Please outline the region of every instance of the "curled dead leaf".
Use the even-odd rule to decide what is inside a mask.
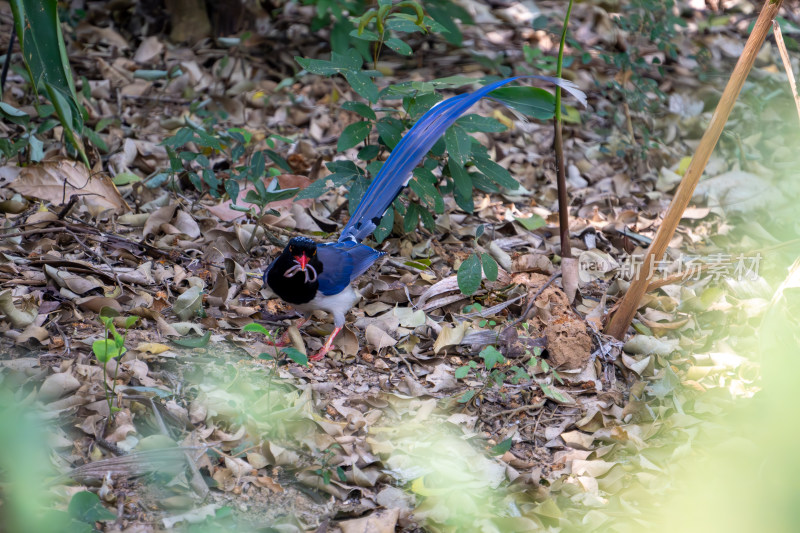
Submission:
[[[100,173],[90,174],[83,164],[64,159],[56,162],[51,161],[30,165],[22,169],[16,181],[9,186],[21,194],[49,202],[56,205],[65,205],[74,194],[79,197],[78,203],[85,205],[94,216],[106,210],[111,210],[117,213],[128,211],[129,207],[108,175]]]

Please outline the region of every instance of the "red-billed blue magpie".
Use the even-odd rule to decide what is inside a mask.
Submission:
[[[389,207],[410,180],[412,171],[449,127],[474,104],[492,91],[520,78],[536,78],[556,84],[568,91],[585,104],[585,95],[570,82],[556,78],[540,76],[520,76],[497,81],[472,92],[452,97],[435,105],[418,120],[393,150],[368,188],[352,216],[343,229],[337,242],[318,243],[308,237],[293,237],[281,254],[269,265],[264,274],[264,282],[276,295],[302,312],[305,316],[296,326],[302,325],[313,311],[319,309],[333,315],[335,328],[321,349],[311,360],[321,360],[330,349],[333,341],[344,325],[346,315],[360,297],[350,284],[373,265],[384,253],[360,243],[373,232]],[[288,337],[285,333],[278,344],[288,345]]]

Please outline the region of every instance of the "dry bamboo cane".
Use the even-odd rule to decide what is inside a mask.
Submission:
[[[605,333],[622,340],[638,308],[640,302],[654,273],[656,261],[663,256],[684,212],[690,201],[696,186],[705,168],[744,83],[754,63],[760,49],[782,4],[782,0],[766,0],[763,8],[748,39],[716,109],[663,220],[635,278],[616,311],[611,317],[605,329]]]

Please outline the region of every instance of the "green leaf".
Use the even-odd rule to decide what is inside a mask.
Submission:
[[[251,180],[254,181],[260,178],[264,175],[266,162],[263,151],[258,151],[253,154],[251,158],[249,163],[248,168],[249,175]]]
[[[471,147],[472,139],[464,128],[454,125],[447,129],[444,136],[446,148],[451,159],[455,159],[458,164],[463,167],[469,159],[471,152]]]
[[[433,177],[431,172],[421,167],[414,170],[414,178],[409,183],[411,190],[432,210],[439,214],[444,213],[444,204],[442,195],[428,178],[427,174]]]
[[[96,147],[102,152],[108,152],[108,146],[100,135],[93,130],[87,126],[84,126],[82,130],[83,136],[87,138],[90,143]]]
[[[263,207],[270,203],[287,199],[294,197],[300,189],[296,188],[292,188],[288,189],[281,189],[273,191],[265,191],[261,194],[252,190],[248,191],[243,201]]]
[[[564,403],[568,403],[569,399],[564,396],[557,390],[551,388],[547,383],[543,382],[539,382],[540,388],[545,395],[547,397],[559,402]]]
[[[476,292],[480,286],[482,277],[481,274],[481,264],[480,260],[476,254],[471,254],[460,266],[457,273],[457,280],[460,291],[465,295],[470,295]]]
[[[380,147],[377,145],[367,145],[358,152],[357,156],[359,160],[365,161],[369,161],[376,158],[380,151]]]
[[[38,139],[35,135],[30,135],[28,139],[29,144],[30,148],[30,159],[35,162],[40,162],[44,157],[43,142]]]
[[[237,134],[241,136],[241,141],[244,144],[248,144],[252,141],[253,134],[247,130],[242,128],[235,127],[228,130],[229,134]]]
[[[361,102],[349,101],[342,104],[342,109],[354,112],[358,114],[367,119],[376,120],[377,118],[375,111],[365,104]]]
[[[378,90],[371,78],[368,75],[361,71],[346,71],[344,74],[346,79],[350,85],[358,94],[372,103],[376,103],[378,100]]]
[[[355,146],[367,138],[372,130],[372,123],[369,121],[360,121],[348,125],[343,130],[337,144],[337,150],[340,152],[344,151]]]
[[[166,79],[169,71],[163,70],[156,70],[138,69],[133,72],[133,78],[143,79],[149,81],[159,80],[162,79]]]
[[[475,114],[470,114],[460,117],[455,123],[469,132],[490,132],[494,133],[506,131],[507,127],[496,119]]]
[[[418,93],[404,97],[403,104],[409,115],[412,120],[418,120],[422,115],[428,111],[437,103],[442,101],[443,97],[440,93],[433,92],[422,93]]]
[[[235,204],[238,199],[240,188],[238,182],[232,179],[225,180],[224,188],[230,200]],[[246,210],[248,208],[243,208]]]
[[[478,355],[484,360],[485,366],[487,370],[492,370],[496,366],[503,363],[505,359],[501,352],[500,352],[493,346],[486,346]]]
[[[370,182],[363,176],[357,176],[350,185],[347,196],[348,204],[348,211],[351,216],[360,202],[369,186]]]
[[[68,94],[75,103],[77,98],[58,16],[58,3],[54,0],[12,0],[11,6],[14,17],[14,23],[25,63],[37,91],[41,91],[46,82]]]
[[[71,499],[68,508],[68,512],[71,517],[82,522],[93,524],[94,522],[112,520],[116,519],[116,515],[104,507],[97,495],[91,492],[83,491],[75,494]]]
[[[454,374],[456,379],[462,379],[468,375],[470,368],[469,366],[462,366],[456,369]]]
[[[348,34],[352,37],[363,40],[371,42],[377,42],[381,40],[378,34],[368,29],[364,29],[360,32],[356,29],[354,29]]]
[[[497,264],[494,258],[488,254],[484,253],[481,257],[482,267],[487,279],[491,281],[496,281],[499,273]]]
[[[518,188],[519,184],[511,175],[508,170],[487,157],[479,157],[473,157],[473,162],[476,168],[482,172],[487,178],[498,185],[507,189],[514,190]]]
[[[118,357],[120,354],[116,344],[112,339],[102,339],[93,342],[92,347],[92,351],[99,362],[103,363],[107,363],[112,359]]]
[[[555,96],[542,88],[517,86],[515,87],[505,87],[492,91],[489,96],[500,101],[509,107],[540,120],[548,120],[553,118],[555,109]]]
[[[469,173],[453,159],[448,160],[448,169],[455,184],[454,194],[457,205],[467,212],[472,213],[474,209],[474,205],[472,195],[473,182]]]
[[[36,92],[41,94],[44,90],[54,105],[65,132],[66,137],[79,153],[85,165],[90,166],[80,135],[83,129],[83,120],[81,115],[58,15],[58,3],[54,0],[13,0],[11,4],[15,28],[25,65]],[[55,102],[56,97],[61,101]]]
[[[7,120],[16,124],[26,124],[30,121],[30,116],[26,113],[22,111],[17,109],[10,105],[4,102],[0,102],[0,114]]]
[[[401,14],[394,14],[385,22],[385,28],[389,30],[404,33],[411,33],[424,31],[413,21],[414,17],[409,17],[407,18]]]
[[[426,2],[425,7],[431,18],[441,25],[445,30],[442,35],[449,43],[461,47],[463,36],[455,19],[459,18],[465,23],[472,23],[469,15],[461,8],[450,2]]]
[[[382,142],[391,149],[393,150],[402,137],[404,129],[403,124],[400,120],[389,117],[385,117],[377,122],[376,127],[379,133]]]
[[[495,456],[499,456],[504,454],[510,450],[512,445],[512,439],[508,438],[501,442],[495,446],[489,451],[490,455]]]
[[[59,88],[45,81],[44,86],[49,97],[54,106],[57,115],[64,129],[64,133],[68,140],[79,153],[87,166],[89,166],[88,158],[86,156],[85,149],[79,133],[83,130],[83,123],[80,113],[76,108],[77,104],[69,99],[68,93],[66,93]]]
[[[199,336],[195,336],[190,338],[172,339],[171,340],[173,343],[179,346],[189,348],[202,348],[206,346],[209,342],[211,335],[211,331],[206,331],[205,335]]]
[[[297,194],[297,200],[312,198],[317,198],[328,190],[330,182],[330,187],[337,187],[353,180],[358,175],[354,174],[339,174],[335,173],[317,180]]]
[[[283,353],[293,361],[298,364],[304,366],[308,366],[308,360],[307,356],[298,350],[292,347],[285,347],[281,349],[282,354]]]
[[[304,69],[311,73],[326,76],[330,76],[338,73],[339,69],[334,66],[330,61],[324,60],[304,58],[296,56],[295,59]]]
[[[469,390],[461,396],[458,400],[458,403],[463,403],[461,404],[467,403],[475,396],[476,392],[475,390]]]
[[[264,151],[269,159],[279,166],[280,168],[289,173],[292,173],[293,171],[291,167],[285,159],[273,150],[266,149]]]
[[[475,172],[470,174],[474,188],[490,194],[500,192],[500,188],[493,182],[487,178],[484,174],[479,172]]]
[[[533,231],[540,227],[546,226],[546,221],[539,215],[534,214],[529,217],[525,218],[519,217],[515,217],[515,220],[518,222],[529,231]]]
[[[378,244],[382,243],[385,238],[391,233],[394,223],[394,209],[390,207],[384,215],[374,231],[373,232],[373,236]]]
[[[387,46],[399,54],[403,55],[408,56],[412,55],[413,51],[409,45],[403,41],[397,38],[390,38],[385,41],[386,46]]]
[[[128,185],[134,183],[141,182],[142,178],[130,172],[123,172],[118,174],[112,179],[113,183],[117,186],[121,186]]]
[[[416,203],[411,203],[408,207],[406,214],[403,220],[403,229],[406,234],[412,233],[419,223],[420,215],[421,208]]]

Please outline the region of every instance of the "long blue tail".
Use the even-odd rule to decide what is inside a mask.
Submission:
[[[343,229],[339,241],[353,241],[360,242],[372,233],[389,207],[410,180],[412,171],[449,127],[462,115],[479,100],[494,90],[516,80],[528,78],[535,78],[558,85],[585,104],[585,95],[571,82],[559,78],[532,75],[507,78],[487,85],[473,92],[452,97],[441,102],[433,107],[420,118],[399,142],[371,183],[352,216]]]

